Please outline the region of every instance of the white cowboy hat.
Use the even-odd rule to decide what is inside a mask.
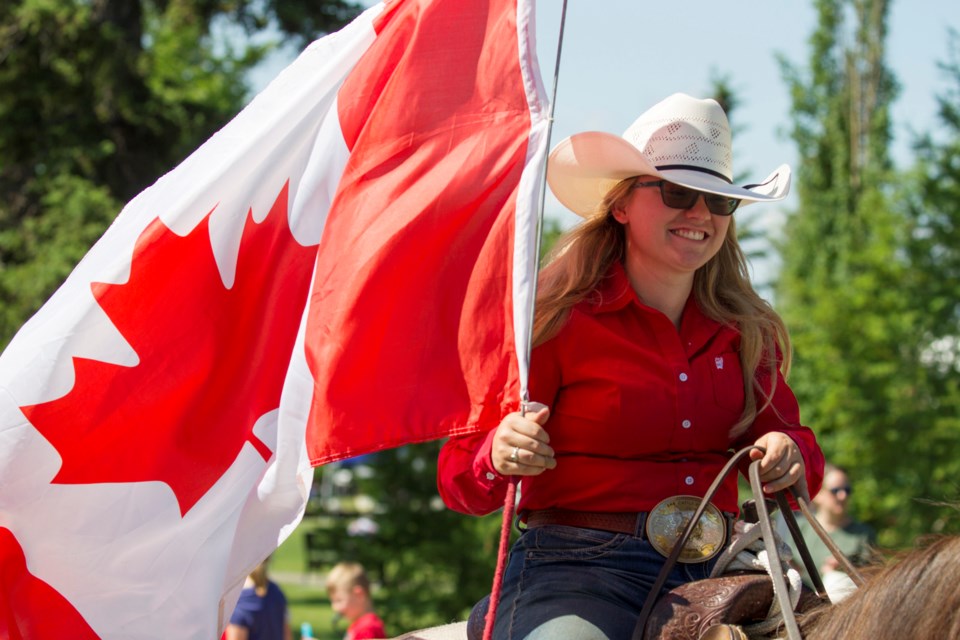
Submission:
[[[547,171],[548,184],[559,201],[578,215],[590,217],[609,189],[624,179],[640,175],[654,176],[696,190],[743,199],[743,206],[751,202],[783,200],[789,192],[791,171],[788,165],[781,165],[760,184],[733,185],[731,133],[727,117],[720,105],[712,99],[697,99],[677,92],[647,110],[619,137],[609,133],[593,131],[576,134],[559,142],[550,153]]]

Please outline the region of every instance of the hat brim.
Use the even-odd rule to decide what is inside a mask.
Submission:
[[[570,210],[584,217],[592,216],[608,191],[620,181],[638,175],[655,176],[696,190],[742,199],[744,205],[754,202],[770,202],[784,199],[790,191],[791,172],[788,164],[781,165],[760,183],[739,186],[728,183],[720,176],[691,169],[659,169],[650,163],[636,147],[621,137],[604,132],[592,131],[573,135],[559,142],[550,153],[547,170],[547,182],[557,199]]]

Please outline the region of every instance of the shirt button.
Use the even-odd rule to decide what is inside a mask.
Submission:
[[[486,475],[486,479],[490,481],[491,481],[495,480],[497,476],[493,473],[491,472],[487,472]]]
[[[694,478],[691,476],[687,476],[685,479],[685,484],[688,485],[688,486],[693,484],[694,482]]]
[[[690,428],[692,424],[690,420],[686,419],[682,421],[682,426],[685,430]]]
[[[680,373],[679,376],[680,381],[684,382],[688,380],[688,375],[685,373]]]

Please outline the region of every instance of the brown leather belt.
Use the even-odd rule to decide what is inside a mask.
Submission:
[[[549,525],[563,525],[631,535],[647,541],[665,557],[669,557],[673,548],[702,499],[695,496],[675,496],[662,500],[651,512],[591,512],[560,509],[535,510],[522,515],[529,529]],[[687,542],[676,561],[683,563],[689,563],[706,561],[717,555],[732,536],[734,519],[733,514],[723,513],[711,503],[701,515],[692,535]]]
[[[645,538],[645,524],[648,512],[591,512],[560,509],[533,510],[525,514],[525,521],[528,528],[533,528],[549,525],[559,525],[579,527],[633,535]]]

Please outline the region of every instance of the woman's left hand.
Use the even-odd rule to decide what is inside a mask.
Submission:
[[[750,453],[751,460],[761,460],[759,470],[764,492],[770,494],[794,485],[799,494],[809,502],[809,496],[806,484],[805,464],[799,448],[793,440],[785,434],[780,432],[771,432],[760,437],[754,444],[763,447],[767,451],[764,455],[759,449],[753,449]]]

